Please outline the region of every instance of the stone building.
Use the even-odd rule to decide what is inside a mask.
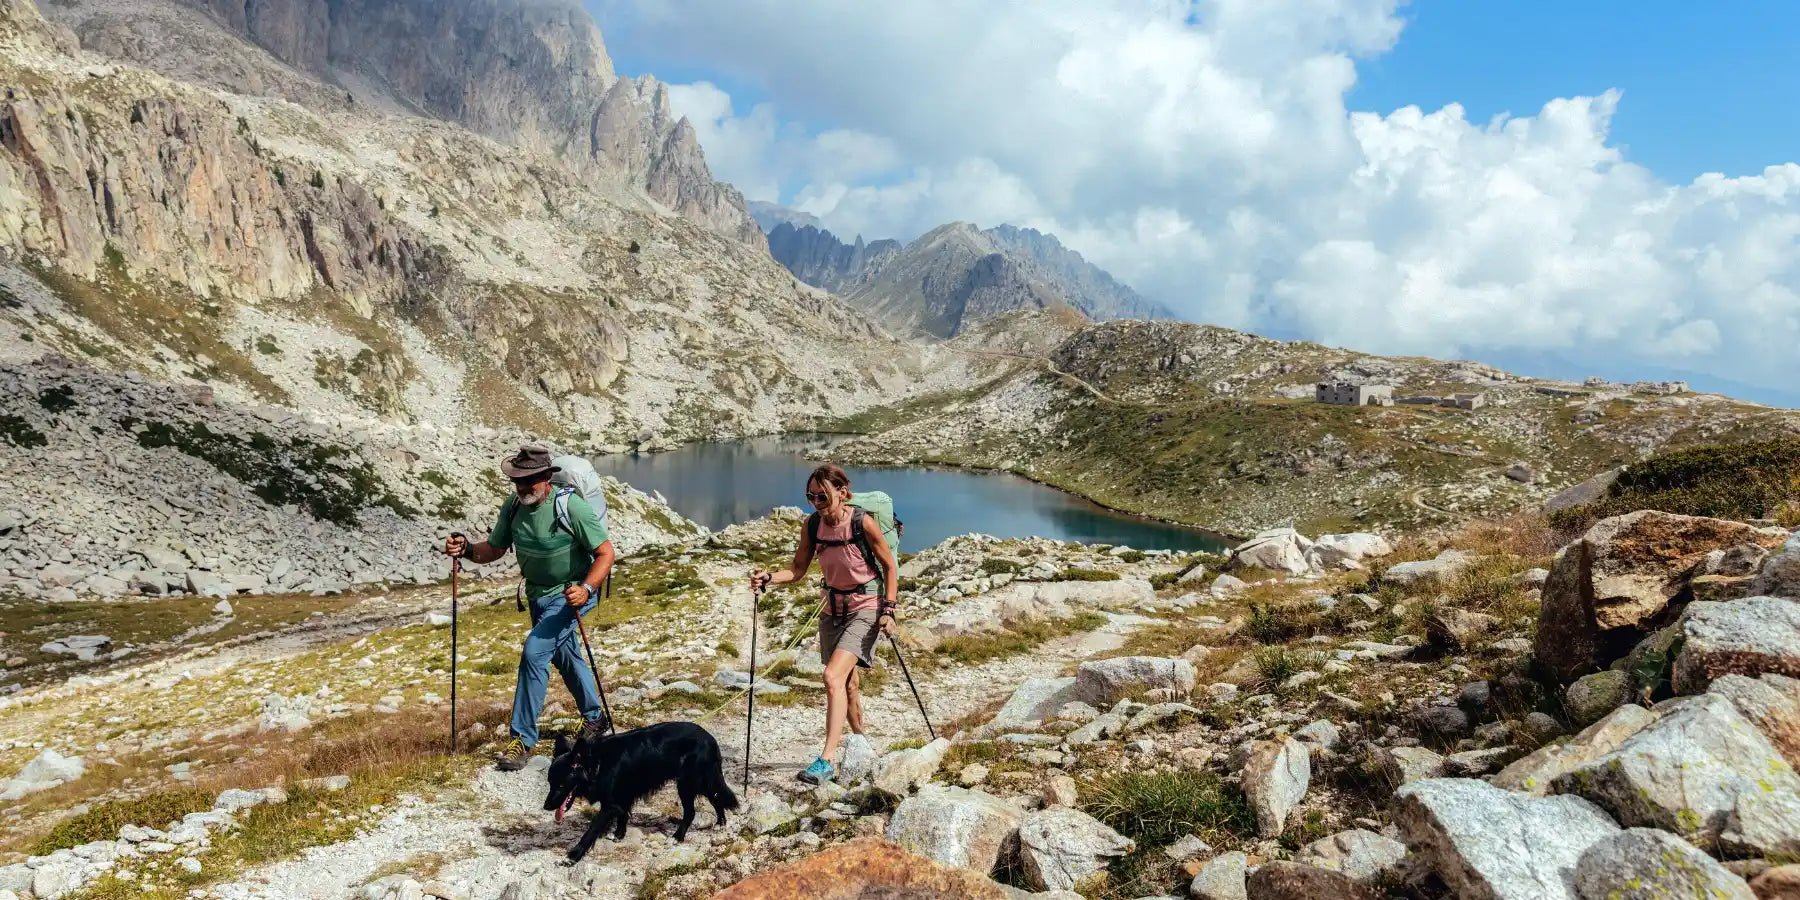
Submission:
[[[1392,386],[1379,384],[1354,384],[1342,382],[1322,382],[1315,385],[1315,398],[1318,402],[1339,405],[1372,406],[1390,406],[1394,403]]]

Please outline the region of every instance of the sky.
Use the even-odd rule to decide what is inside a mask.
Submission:
[[[841,236],[910,238],[946,221],[1027,225],[1047,231],[1186,319],[1369,351],[1469,358],[1551,377],[1672,378],[1766,402],[1800,406],[1800,119],[1800,4],[1755,0],[1727,4],[1438,0],[912,0],[897,4],[818,0],[589,0],[621,73],[651,73],[672,85],[672,103],[695,124],[714,174],[747,194],[814,214]]]

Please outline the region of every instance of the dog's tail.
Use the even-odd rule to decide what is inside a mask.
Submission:
[[[739,800],[731,788],[720,767],[715,765],[711,769],[709,774],[710,784],[708,792],[709,798],[718,803],[720,807],[730,810],[739,809]]]

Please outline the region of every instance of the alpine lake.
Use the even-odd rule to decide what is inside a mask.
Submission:
[[[957,535],[980,533],[1002,538],[1040,537],[1093,544],[1123,545],[1142,550],[1223,551],[1229,547],[1224,537],[1207,531],[1114,511],[1075,495],[1012,474],[930,466],[845,467],[855,491],[883,490],[894,500],[896,516],[903,522],[902,549],[914,553]],[[713,530],[766,515],[778,506],[810,508],[804,497],[806,478],[839,437],[825,434],[791,434],[722,442],[695,443],[659,453],[619,453],[591,457],[599,474],[614,476],[640,490],[659,492],[679,512]]]

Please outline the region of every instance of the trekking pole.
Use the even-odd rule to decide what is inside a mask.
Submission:
[[[606,732],[610,735],[616,732],[613,720],[594,657],[581,616],[580,610],[576,609],[575,617],[578,630],[601,704],[602,712],[606,722]]]
[[[753,601],[751,611],[752,627],[748,698],[744,763],[744,789],[747,796],[749,791],[751,752],[755,695],[755,680],[757,668],[758,613],[759,599],[766,587],[759,583],[753,590]]]
[[[452,557],[451,591],[452,607],[452,644],[450,658],[450,697],[451,701],[450,724],[450,751],[452,755],[458,753],[457,708],[457,681],[456,674],[458,659],[458,612],[460,557]],[[454,537],[464,537],[459,533],[454,533]]]
[[[932,740],[936,741],[936,735],[919,693],[909,671],[894,635],[890,632],[888,636],[890,644],[901,667],[904,675],[926,724]]]

